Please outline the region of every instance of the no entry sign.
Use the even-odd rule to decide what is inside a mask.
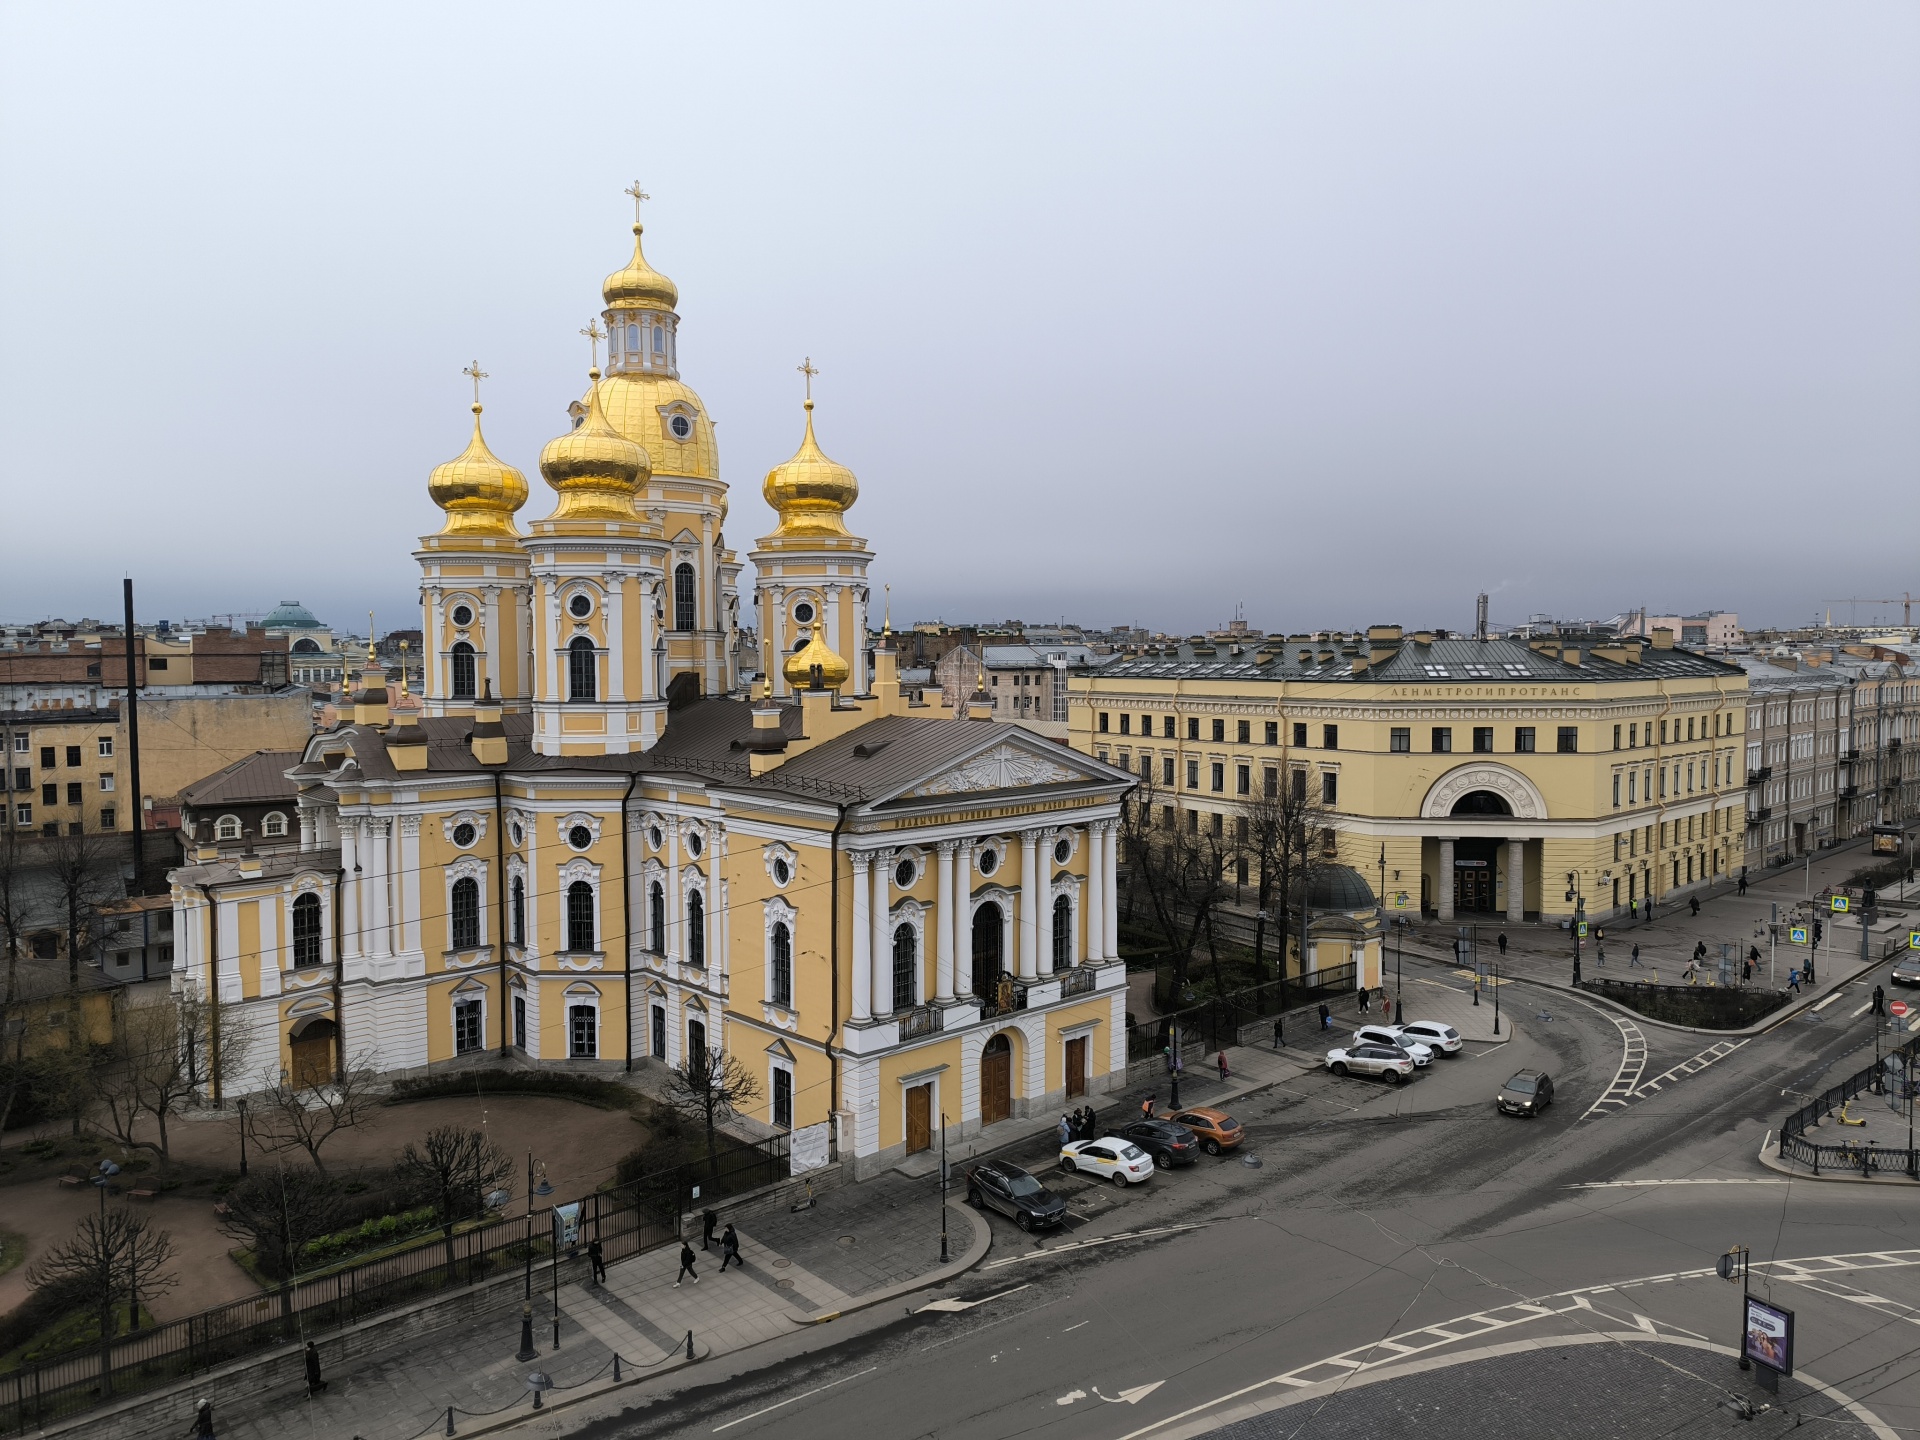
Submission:
[[[1903,1017],[1908,1014],[1910,1008],[1907,1002],[1895,1000],[1888,1005],[1889,1012],[1894,1016]]]

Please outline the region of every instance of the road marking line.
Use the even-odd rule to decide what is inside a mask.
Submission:
[[[718,1433],[735,1425],[760,1417],[785,1406],[821,1393],[840,1384],[875,1372],[881,1367],[873,1366],[856,1374],[843,1377],[799,1395],[793,1396],[760,1410],[714,1427],[713,1433]]]
[[[1623,1052],[1621,1063],[1603,1095],[1592,1104],[1580,1119],[1590,1118],[1597,1114],[1609,1113],[1607,1107],[1625,1107],[1643,1073],[1647,1057],[1647,1049],[1644,1035],[1634,1023],[1608,1010],[1601,1010],[1602,1014],[1614,1023],[1622,1038]]]
[[[1839,1001],[1843,996],[1843,991],[1836,991],[1810,1008],[1816,1012]]]
[[[1872,1006],[1871,999],[1851,1012],[1850,1018],[1858,1018],[1869,1010]]]
[[[988,1270],[1022,1262],[1133,1239],[1182,1232],[1206,1227],[1207,1222],[1195,1222],[1184,1224],[1166,1226],[1094,1238],[1006,1257],[983,1266],[981,1270]]]
[[[952,1298],[940,1299],[919,1307],[914,1313],[934,1312],[939,1313],[955,1313],[967,1310],[1031,1287],[1028,1283],[976,1300],[963,1300]]]
[[[1735,1042],[1719,1042],[1642,1085],[1632,1093],[1632,1098],[1643,1098],[1662,1089],[1664,1084],[1695,1074],[1731,1054],[1749,1042],[1745,1039]]]

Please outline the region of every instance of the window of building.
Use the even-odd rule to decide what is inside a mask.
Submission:
[[[1536,749],[1536,732],[1534,727],[1515,727],[1514,749],[1516,753],[1534,753]]]
[[[785,922],[774,922],[771,938],[771,1003],[790,1009],[792,1005],[792,948],[791,933]]]
[[[463,950],[478,948],[480,941],[479,889],[476,880],[471,877],[462,877],[454,882],[451,892],[451,921],[452,949]]]
[[[1492,727],[1474,727],[1473,732],[1473,752],[1478,753],[1492,753],[1494,749],[1494,731]]]
[[[597,1058],[597,1008],[588,1004],[574,1004],[569,1006],[569,1058]]]
[[[1162,783],[1170,788],[1175,782],[1175,758],[1167,755],[1163,758],[1162,769]]]
[[[103,792],[113,792],[116,788],[116,776],[111,772],[103,772],[98,777],[98,789]],[[280,833],[284,833],[285,822],[283,815],[280,819],[281,829]],[[270,815],[269,820],[275,818]]]
[[[1211,790],[1217,794],[1225,791],[1225,762],[1211,762],[1210,768]]]
[[[894,930],[892,952],[892,1002],[894,1011],[899,1012],[911,1009],[915,1003],[917,964],[916,932],[911,925],[901,924]]]
[[[16,753],[24,754],[29,752],[31,748],[30,737],[25,734],[16,734],[14,738],[13,748]]]
[[[1323,748],[1331,750],[1338,748],[1338,726],[1333,724],[1323,725]]]
[[[596,948],[593,886],[584,880],[577,880],[568,885],[566,896],[567,926],[567,950],[574,952],[591,952]]]
[[[1187,763],[1186,787],[1191,790],[1199,788],[1199,761],[1190,759]]]
[[[50,746],[43,746],[40,751],[40,766],[44,769],[50,769],[55,767],[57,762],[57,748]]]
[[[510,885],[509,919],[510,927],[510,943],[519,947],[526,947],[525,886],[524,877],[514,876]]]
[[[664,954],[666,949],[666,910],[663,884],[655,880],[649,887],[649,949],[656,954]]]
[[[289,830],[289,821],[284,813],[276,811],[268,814],[263,820],[261,834],[267,838],[285,838]]]
[[[1616,723],[1612,728],[1612,733],[1613,749],[1618,750],[1622,748],[1622,726]]]
[[[1200,739],[1200,720],[1196,717],[1189,717],[1187,728],[1187,739],[1196,741]]]
[[[592,640],[585,636],[578,636],[570,643],[568,653],[569,697],[571,701],[593,701],[597,696],[597,658]]]
[[[300,895],[295,899],[292,909],[293,964],[297,967],[319,966],[322,962],[322,911],[319,896],[309,892]]]
[[[1275,746],[1279,744],[1279,723],[1274,721],[1267,721],[1264,728],[1264,743],[1269,746]]]
[[[1338,776],[1334,771],[1322,772],[1322,790],[1321,803],[1325,806],[1331,808],[1337,804],[1337,786]]]
[[[1431,731],[1431,750],[1435,753],[1450,753],[1452,749],[1451,727],[1433,727]]]
[[[1621,804],[1622,776],[1617,772],[1612,778],[1612,801],[1614,808],[1619,808]]]
[[[1243,763],[1237,766],[1236,783],[1236,794],[1244,795],[1251,795],[1251,766]]]
[[[1686,719],[1686,738],[1689,742],[1695,739],[1695,720],[1693,716]]]
[[[12,770],[13,788],[22,791],[30,790],[32,786],[30,769],[25,767],[19,767]]]
[[[219,818],[216,823],[215,834],[217,841],[237,840],[241,838],[241,823],[238,817],[233,815],[227,815]]]
[[[59,788],[57,783],[42,784],[41,791],[41,803],[47,806],[57,806],[59,802]],[[239,838],[236,831],[234,838]]]
[[[455,643],[451,650],[452,698],[474,698],[477,694],[477,687],[475,651],[471,644],[463,641]]]
[[[1410,753],[1410,727],[1391,727],[1389,734],[1389,745],[1390,753]]]
[[[21,826],[29,826],[33,823],[32,807],[31,803],[20,803],[15,805],[15,824]]]
[[[674,574],[674,627],[676,631],[693,631],[696,625],[695,574],[693,566],[687,562],[676,566]]]
[[[1668,722],[1664,720],[1660,722],[1660,743],[1663,744],[1667,743],[1668,735]]]
[[[1238,743],[1243,744],[1251,743],[1251,722],[1247,720],[1239,720],[1237,724],[1236,732]]]
[[[1297,747],[1306,747],[1308,743],[1308,725],[1303,722],[1295,722],[1292,726],[1292,744]]]
[[[70,805],[79,805],[84,803],[84,786],[78,782],[69,782],[66,787],[66,803]]]
[[[1305,768],[1298,767],[1291,769],[1291,792],[1293,800],[1297,802],[1305,802],[1307,795],[1307,772]]]
[[[1131,715],[1123,712],[1119,717],[1119,733],[1123,735],[1131,734]],[[997,685],[998,676],[994,678]]]
[[[98,756],[102,758],[111,758],[114,754],[114,737],[104,735],[97,738]]]
[[[1110,733],[1110,718],[1108,712],[1099,712],[1097,716],[1097,731],[1100,733]]]
[[[1279,770],[1274,767],[1266,767],[1263,772],[1263,793],[1266,798],[1271,799],[1277,798],[1279,786]]]
[[[691,891],[687,900],[687,921],[688,927],[687,950],[687,963],[699,967],[705,966],[704,898],[699,891]]]
[[[1578,749],[1578,729],[1574,726],[1560,726],[1557,731],[1557,753],[1576,753]]]
[[[103,830],[114,830],[117,820],[117,812],[115,807],[109,806],[100,809],[100,825]]]
[[[1197,834],[1199,830],[1199,812],[1190,809],[1186,811],[1188,833]]]
[[[1628,724],[1628,748],[1638,748],[1639,740],[1639,727],[1637,722]]]
[[[1213,812],[1210,818],[1211,833],[1213,837],[1221,839],[1224,835],[1224,816],[1217,812]]]
[[[1216,743],[1222,743],[1225,739],[1225,720],[1217,718],[1212,720],[1211,725],[1212,740]]]
[[[513,1000],[513,1011],[514,1045],[523,1051],[527,1049],[527,1003],[524,995],[514,995]]]
[[[793,1079],[791,1071],[776,1065],[772,1070],[772,1091],[771,1110],[772,1122],[776,1128],[791,1130],[793,1126]]]
[[[65,749],[65,762],[68,767],[79,767],[82,763],[82,747],[78,745],[67,745]]]
[[[456,1001],[453,1012],[454,1030],[454,1047],[457,1054],[473,1052],[482,1049],[482,1002],[478,999]]]
[[[1151,715],[1142,714],[1139,718],[1139,733],[1144,737],[1151,737],[1154,730],[1153,719]],[[1034,681],[1037,686],[1040,680],[1037,676]]]

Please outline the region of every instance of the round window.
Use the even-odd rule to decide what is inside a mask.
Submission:
[[[911,887],[916,877],[916,868],[913,861],[909,859],[900,861],[894,873],[895,883],[898,888],[906,889]]]
[[[648,832],[648,839],[651,847],[657,849],[661,846],[663,837],[659,826],[652,826]]]
[[[695,857],[699,856],[702,850],[702,841],[698,833],[690,833],[687,842],[689,853]]]
[[[1065,838],[1058,839],[1053,851],[1056,863],[1063,865],[1067,863],[1072,853],[1071,843]]]
[[[592,845],[592,834],[590,829],[583,825],[577,825],[570,828],[567,835],[568,843],[577,850],[586,850]]]
[[[524,844],[524,830],[517,822],[510,827],[510,834],[513,845],[518,848]]]
[[[998,861],[998,853],[991,849],[985,849],[980,854],[978,864],[981,875],[991,875],[997,867]]]
[[[795,619],[798,623],[805,624],[811,623],[815,616],[815,610],[812,604],[804,601],[795,606],[793,613]]]
[[[454,827],[452,834],[453,843],[458,847],[464,849],[473,845],[477,837],[476,828],[470,823],[462,822]]]
[[[783,858],[776,858],[772,865],[772,874],[776,884],[783,887],[788,883],[791,877],[791,872],[787,861]]]
[[[471,608],[464,604],[459,604],[454,607],[451,613],[452,622],[459,627],[466,627],[472,623],[473,615]]]
[[[592,609],[592,601],[586,594],[575,594],[568,603],[568,610],[575,618],[583,618],[590,614]]]
[[[670,429],[676,437],[684,440],[691,434],[692,424],[686,415],[675,415],[670,421]]]

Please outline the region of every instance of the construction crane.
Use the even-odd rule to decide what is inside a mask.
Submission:
[[[1845,603],[1856,605],[1860,603],[1883,604],[1901,604],[1903,608],[1903,627],[1908,628],[1912,627],[1911,609],[1913,597],[1910,593],[1905,592],[1899,597],[1843,597],[1821,602],[1825,603]],[[1853,619],[1857,621],[1857,611]]]

